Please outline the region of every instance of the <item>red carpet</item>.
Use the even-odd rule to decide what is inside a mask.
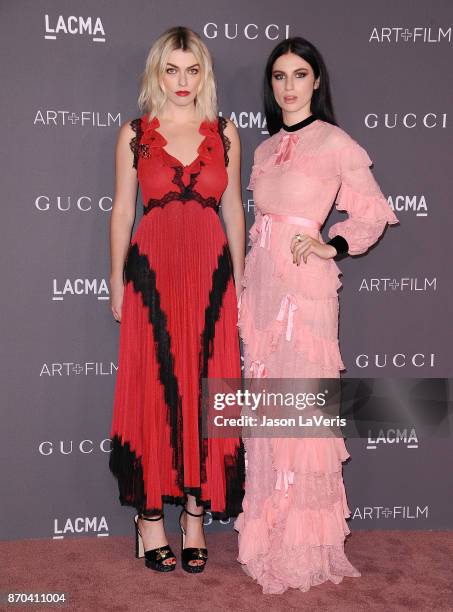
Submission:
[[[3,563],[0,592],[67,593],[67,603],[63,605],[31,604],[25,606],[1,604],[1,610],[55,610],[152,612],[187,611],[193,612],[278,610],[343,611],[353,612],[370,611],[397,612],[402,610],[442,612],[453,611],[453,532],[371,532],[357,531],[346,541],[346,550],[351,562],[363,573],[361,578],[347,578],[338,586],[328,583],[314,587],[307,593],[291,590],[282,595],[262,595],[260,588],[245,575],[236,560],[236,534],[211,534],[208,540],[210,558],[206,571],[198,576],[188,575],[179,567],[171,574],[161,575],[145,568],[143,559],[135,560],[133,537],[83,538],[59,541],[33,540],[1,543]],[[175,535],[170,535],[170,543],[179,554],[179,541]]]

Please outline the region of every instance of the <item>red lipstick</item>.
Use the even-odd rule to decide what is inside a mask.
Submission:
[[[183,97],[186,96],[190,94],[190,92],[185,90],[178,90],[180,91],[176,91],[176,95]]]

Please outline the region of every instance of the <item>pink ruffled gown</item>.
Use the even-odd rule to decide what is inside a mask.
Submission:
[[[244,344],[245,376],[277,378],[335,378],[344,367],[338,345],[338,295],[340,270],[333,259],[324,260],[312,254],[298,266],[292,263],[289,243],[296,232],[308,234],[323,242],[319,231],[336,200],[336,209],[347,211],[349,217],[329,228],[329,239],[339,235],[346,239],[351,255],[364,253],[381,235],[387,223],[394,224],[398,221],[370,171],[371,160],[363,148],[340,128],[317,119],[294,132],[280,131],[259,145],[256,150],[249,188],[254,190],[255,222],[250,231],[251,248],[247,256],[239,314],[239,328]],[[239,533],[239,560],[245,572],[261,585],[264,593],[283,593],[289,586],[305,592],[312,586],[329,580],[337,584],[346,576],[360,576],[359,572],[348,560],[344,551],[344,539],[350,532],[345,519],[350,516],[342,475],[342,464],[349,456],[342,438],[252,438],[244,440],[247,454],[246,486],[242,512],[235,521],[235,528]]]

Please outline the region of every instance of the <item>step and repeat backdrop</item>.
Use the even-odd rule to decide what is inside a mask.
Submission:
[[[136,104],[140,78],[149,48],[158,35],[170,26],[185,25],[200,33],[214,57],[221,113],[236,122],[242,142],[243,201],[249,228],[254,219],[252,192],[246,190],[255,147],[268,136],[261,101],[261,84],[266,57],[279,40],[298,34],[314,42],[324,55],[331,76],[334,102],[340,125],[366,148],[374,163],[374,173],[401,223],[387,230],[382,240],[364,256],[344,258],[338,263],[343,273],[340,294],[340,344],[347,377],[450,378],[453,360],[451,265],[452,176],[451,169],[451,93],[452,7],[448,0],[432,2],[347,0],[291,1],[236,0],[132,1],[3,1],[0,7],[2,107],[2,340],[2,539],[91,537],[132,534],[133,509],[119,505],[117,484],[108,467],[113,396],[116,373],[119,329],[109,310],[109,226],[114,186],[114,149],[120,124],[141,115]],[[351,514],[350,529],[453,529],[452,438],[418,438],[416,430],[384,431],[378,437],[347,439],[351,459],[343,468]],[[215,522],[206,516],[207,530],[231,530],[233,521]],[[170,531],[176,529],[175,509],[166,508]],[[323,230],[344,217],[334,209]],[[143,205],[138,199],[137,222]]]

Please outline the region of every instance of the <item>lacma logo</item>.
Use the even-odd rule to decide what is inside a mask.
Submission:
[[[397,212],[406,212],[410,211],[414,212],[417,217],[424,217],[428,216],[428,208],[425,195],[394,195],[387,198],[389,204],[392,209]]]
[[[100,17],[93,18],[91,17],[73,16],[65,17],[61,15],[55,20],[51,18],[48,14],[45,14],[45,33],[44,38],[47,40],[56,40],[58,35],[79,35],[91,37],[93,42],[105,42],[106,38],[105,31]]]
[[[234,111],[229,114],[229,119],[235,124],[237,128],[246,129],[248,128],[257,129],[263,134],[268,134],[266,119],[264,113],[259,111],[255,112],[250,111],[246,111],[234,112]]]
[[[419,444],[416,432],[414,428],[410,430],[404,429],[403,430],[397,429],[380,430],[376,437],[369,432],[367,446],[366,445],[367,450],[376,450],[379,445],[404,445],[409,449],[419,448]]]
[[[68,278],[61,284],[54,277],[53,282],[53,291],[52,300],[57,301],[63,301],[65,297],[69,296],[92,295],[96,296],[98,300],[109,300],[109,292],[107,283],[105,279],[86,279],[79,278],[72,280]]]
[[[53,539],[62,539],[67,535],[90,534],[95,535],[98,537],[104,537],[109,535],[108,527],[106,519],[104,516],[100,517],[86,517],[68,518],[63,522],[60,523],[56,517],[54,520],[54,532]]]

